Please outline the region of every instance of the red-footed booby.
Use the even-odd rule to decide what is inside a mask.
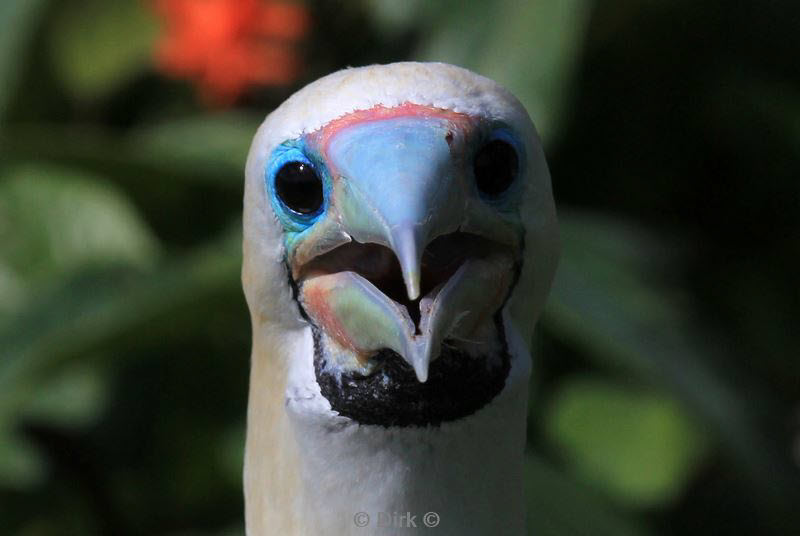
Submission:
[[[525,520],[522,477],[532,330],[548,294],[558,258],[557,224],[549,173],[538,135],[525,109],[513,95],[490,79],[448,64],[411,62],[345,69],[302,88],[268,116],[255,136],[247,162],[244,202],[244,255],[242,279],[252,323],[253,341],[244,478],[247,534],[297,536],[388,534],[435,529],[437,535],[523,535]]]

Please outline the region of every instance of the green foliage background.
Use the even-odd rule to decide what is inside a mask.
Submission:
[[[536,338],[526,475],[531,535],[800,534],[800,376],[797,275],[800,271],[800,4],[790,1],[482,1],[364,0],[310,3],[315,22],[306,52],[307,70],[296,87],[343,66],[411,59],[450,61],[497,79],[523,99],[545,140],[562,224],[564,252],[555,287]],[[248,374],[249,324],[239,284],[242,168],[251,137],[261,119],[296,88],[256,92],[231,111],[210,111],[200,106],[189,84],[163,78],[151,66],[152,45],[160,29],[152,13],[138,0],[4,0],[0,5],[0,533],[28,536],[58,534],[242,534],[241,467]]]

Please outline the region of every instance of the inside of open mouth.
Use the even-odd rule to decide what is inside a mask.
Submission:
[[[314,275],[322,275],[348,271],[355,272],[370,282],[390,299],[406,308],[418,335],[420,328],[420,300],[448,281],[466,260],[486,257],[498,249],[498,245],[480,236],[462,232],[456,232],[438,237],[429,243],[423,252],[421,263],[420,298],[411,301],[408,297],[399,262],[393,251],[386,246],[370,243],[349,242],[317,257],[304,266],[300,274],[301,280]]]

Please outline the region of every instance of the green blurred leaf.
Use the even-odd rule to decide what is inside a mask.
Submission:
[[[579,484],[550,465],[536,455],[529,452],[525,461],[525,491],[528,504],[528,533],[532,536],[643,536],[649,534],[637,521],[621,514],[608,504],[592,490]]]
[[[36,386],[60,373],[63,364],[76,359],[110,352],[127,341],[140,340],[156,325],[169,321],[171,326],[175,324],[178,313],[206,300],[213,300],[222,293],[240,293],[241,233],[239,224],[220,241],[146,273],[111,267],[70,278],[36,300],[0,328],[0,415],[19,412],[37,392]]]
[[[184,118],[167,122],[139,127],[130,134],[125,143],[131,154],[135,154],[140,159],[155,163],[165,169],[186,173],[204,169],[206,174],[225,175],[236,169],[237,176],[241,174],[254,135],[262,118],[236,113],[228,113]]]
[[[50,50],[56,72],[70,92],[83,99],[95,98],[115,89],[149,66],[151,57],[153,40],[156,34],[157,26],[153,16],[147,9],[147,2],[136,0],[75,0],[64,5],[52,30]]]
[[[42,282],[90,263],[105,262],[123,262],[138,266],[150,266],[156,258],[157,246],[156,240],[139,217],[136,210],[118,189],[100,177],[66,168],[42,165],[29,165],[13,168],[4,175],[0,184],[0,262],[30,284]]]
[[[0,322],[4,316],[9,315],[20,308],[24,302],[26,295],[26,287],[21,277],[10,268],[3,259],[0,259]]]
[[[405,30],[418,22],[417,17],[422,13],[426,13],[426,7],[424,0],[406,0],[402,2],[398,2],[395,0],[364,0],[365,5],[368,6],[371,15],[382,31],[395,34]]]
[[[591,3],[586,0],[564,0],[556,2],[524,2],[517,0],[496,0],[480,2],[463,2],[452,0],[433,4],[438,8],[428,18],[427,31],[416,56],[424,61],[442,61],[466,67],[499,82],[513,92],[526,107],[543,139],[549,144],[557,137],[590,11]]]
[[[58,287],[36,300],[0,328],[0,488],[27,488],[41,481],[44,471],[43,461],[35,450],[8,431],[21,417],[71,427],[91,424],[101,415],[108,392],[103,372],[119,352],[114,351],[127,341],[144,339],[154,324],[169,322],[174,325],[174,317],[202,303],[214,302],[221,293],[236,294],[240,293],[241,233],[239,224],[219,241],[149,273],[112,269],[64,280]],[[235,455],[226,448],[219,452],[219,463],[230,469],[237,462]],[[226,446],[241,445],[241,439],[232,431]],[[101,367],[91,357],[106,354]]]
[[[0,396],[0,489],[26,489],[38,485],[45,476],[46,464],[38,450],[12,430],[20,418],[32,419],[36,422],[70,428],[87,426],[97,421],[105,402],[107,391],[101,368],[79,364],[52,378],[46,379],[24,394],[15,389],[5,396]]]
[[[40,483],[46,474],[46,466],[45,462],[35,449],[8,429],[8,424],[0,418],[0,488],[20,490],[30,488]]]
[[[83,126],[46,125],[42,124],[15,125],[12,132],[0,133],[0,157],[8,161],[47,160],[79,166],[106,173],[111,171],[135,177],[138,184],[149,183],[157,188],[164,179],[193,183],[201,182],[241,189],[243,168],[252,138],[263,118],[241,113],[220,114],[189,117],[160,123],[139,125],[127,133]]]
[[[241,482],[242,474],[244,463],[245,439],[245,434],[246,424],[243,422],[235,425],[224,431],[223,439],[217,449],[216,458],[217,456],[219,466],[223,469],[223,473],[229,480],[231,486],[239,486]]]
[[[675,500],[686,487],[692,477],[699,462],[707,451],[708,439],[675,401],[664,395],[641,389],[635,389],[594,378],[571,378],[562,384],[551,401],[543,423],[547,437],[577,476],[592,483],[622,503],[637,507],[652,507],[663,506]]]
[[[3,0],[0,4],[0,125],[2,124],[12,93],[16,90],[21,74],[25,71],[24,63],[28,57],[27,48],[33,41],[32,31],[37,20],[48,0]]]
[[[94,363],[76,363],[61,374],[41,383],[37,388],[37,395],[31,398],[20,410],[21,417],[64,427],[85,427],[95,422],[99,417],[108,395],[104,369]]]
[[[601,366],[616,370],[626,376],[635,374],[648,383],[659,386],[672,394],[707,428],[714,442],[728,454],[748,484],[758,491],[753,494],[779,523],[793,518],[791,507],[798,497],[797,488],[790,475],[792,470],[756,427],[749,407],[723,379],[725,374],[715,371],[716,352],[701,335],[707,326],[698,325],[682,305],[683,290],[669,286],[652,266],[665,257],[663,241],[645,230],[603,217],[561,211],[560,218],[562,234],[562,256],[549,302],[542,317],[541,326],[564,344],[581,352]]]

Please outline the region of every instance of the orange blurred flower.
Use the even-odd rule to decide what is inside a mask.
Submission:
[[[205,99],[217,105],[230,105],[251,86],[287,85],[298,76],[300,65],[296,44],[308,31],[310,21],[306,8],[302,5],[270,0],[154,0],[154,6],[165,22],[166,30],[157,48],[156,59],[160,69],[173,76],[195,79]]]

